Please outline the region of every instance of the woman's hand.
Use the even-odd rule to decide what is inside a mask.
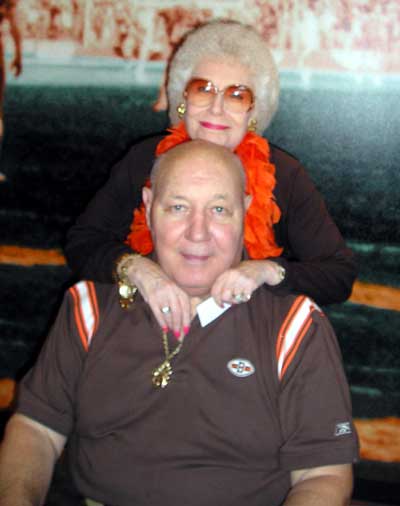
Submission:
[[[230,269],[222,273],[215,281],[211,290],[211,294],[217,304],[222,307],[224,303],[236,304],[250,300],[252,293],[260,286],[265,283],[272,286],[279,284],[282,280],[280,271],[277,263],[269,260],[247,260],[241,262],[236,268]]]
[[[147,258],[138,256],[127,270],[127,274],[130,280],[138,289],[144,299],[149,305],[162,330],[172,330],[176,338],[181,338],[188,332],[191,319],[191,309],[189,296],[172,281],[167,276],[156,263]]]

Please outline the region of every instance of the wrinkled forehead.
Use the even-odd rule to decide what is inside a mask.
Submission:
[[[213,153],[204,153],[198,152],[194,153],[186,152],[184,156],[170,158],[165,160],[165,163],[160,164],[152,180],[153,188],[156,195],[161,193],[170,192],[174,189],[187,192],[192,192],[197,189],[207,187],[211,193],[222,193],[233,196],[231,198],[242,198],[245,188],[245,177],[239,160],[233,154],[226,157],[217,156],[213,156]]]

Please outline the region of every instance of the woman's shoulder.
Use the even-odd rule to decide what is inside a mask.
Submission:
[[[313,185],[311,178],[298,158],[294,155],[284,149],[273,144],[270,144],[271,161],[275,166],[275,175],[278,186],[299,186],[307,185],[305,186]]]
[[[278,147],[277,145],[270,143],[271,160],[274,164],[277,172],[288,171],[296,171],[301,167],[301,163],[297,157],[281,147]]]
[[[128,177],[140,180],[143,177],[148,177],[155,159],[155,153],[157,145],[163,138],[164,134],[158,134],[143,138],[131,145],[125,153],[113,167],[111,173],[111,177],[117,177],[118,179]]]
[[[126,154],[124,158],[125,159],[132,157],[144,157],[142,158],[150,157],[154,158],[156,148],[158,144],[166,135],[162,133],[154,134],[141,138],[131,145]]]

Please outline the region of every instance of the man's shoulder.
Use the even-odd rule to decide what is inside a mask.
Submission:
[[[70,287],[69,287],[67,291],[70,292],[74,290],[78,290],[82,289],[89,290],[94,290],[99,293],[106,294],[110,292],[115,285],[114,283],[105,283],[96,281],[86,280],[85,279],[76,282]]]
[[[280,296],[273,294],[266,289],[260,291],[257,303],[259,310],[260,317],[265,319],[265,327],[270,329],[269,344],[273,351],[276,361],[277,372],[279,381],[282,380],[290,365],[299,359],[295,358],[302,355],[301,348],[304,348],[303,343],[319,337],[320,330],[319,329],[321,320],[326,322],[326,318],[320,307],[311,299],[304,295],[294,295]]]
[[[284,296],[280,296],[273,293],[267,288],[263,287],[258,292],[257,309],[268,321],[273,322],[274,335],[274,339],[282,339],[286,336],[291,336],[304,331],[309,328],[314,321],[320,317],[324,317],[324,314],[320,307],[310,298],[304,295],[299,295],[291,294]]]
[[[118,311],[119,307],[117,288],[116,284],[108,284],[84,280],[78,282],[69,288],[67,292],[67,297],[69,300],[71,314],[82,340],[89,343],[97,331],[101,322],[111,313]]]
[[[322,311],[316,303],[309,297],[303,294],[295,294],[291,293],[286,295],[279,295],[270,290],[267,285],[262,285],[255,293],[259,298],[259,304],[268,304],[272,311],[278,314],[284,315],[294,307],[296,307],[301,304],[315,307],[320,311]]]

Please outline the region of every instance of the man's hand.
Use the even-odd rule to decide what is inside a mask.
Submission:
[[[191,318],[191,308],[189,296],[172,281],[168,277],[157,264],[150,259],[138,256],[134,263],[130,266],[127,273],[130,280],[138,289],[144,299],[149,305],[160,326],[163,330],[169,329],[173,331],[176,338],[182,338],[189,330]]]
[[[221,274],[215,281],[211,290],[211,294],[218,305],[222,307],[224,302],[232,304],[244,302],[250,299],[253,292],[260,286],[265,283],[272,286],[277,285],[280,281],[279,267],[275,262],[267,260],[248,260],[240,263],[236,268],[230,269]]]

